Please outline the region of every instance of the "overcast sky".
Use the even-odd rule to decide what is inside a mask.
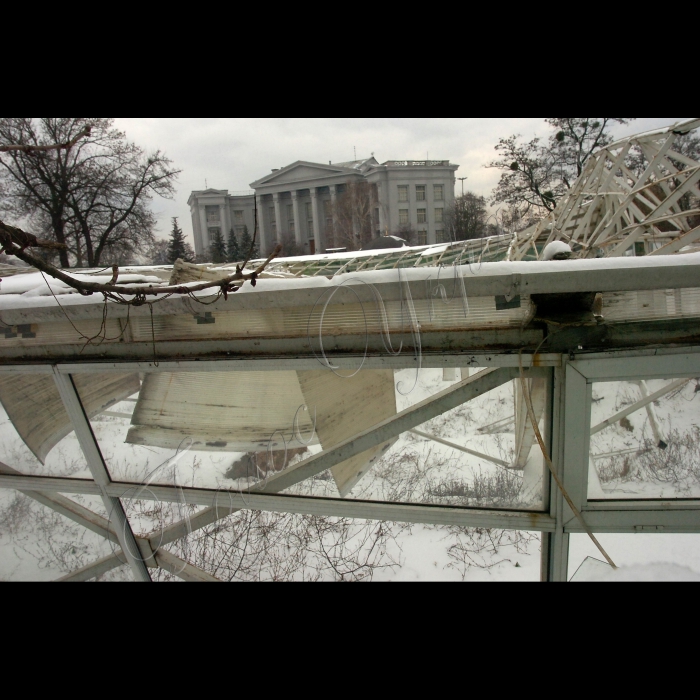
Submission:
[[[250,183],[297,160],[325,163],[346,161],[373,156],[379,161],[421,159],[449,160],[460,165],[456,177],[467,177],[465,189],[488,198],[499,177],[498,170],[483,167],[495,156],[494,148],[499,138],[516,133],[529,139],[535,136],[548,137],[551,130],[542,118],[228,118],[185,119],[124,118],[115,120],[115,125],[126,133],[128,139],[149,151],[160,149],[182,170],[177,182],[177,193],[173,201],[158,199],[152,203],[158,218],[158,236],[167,237],[171,228],[170,217],[178,215],[180,225],[192,241],[192,224],[187,200],[191,191],[210,187],[232,191],[250,190]],[[669,125],[686,118],[640,118],[626,126],[616,127],[613,132],[618,137]],[[461,192],[461,183],[457,182],[457,193]]]

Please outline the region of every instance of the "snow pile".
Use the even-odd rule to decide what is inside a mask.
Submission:
[[[27,273],[6,278],[0,279],[0,295],[8,294],[30,296],[45,296],[76,293],[76,290],[66,284],[38,271],[37,273]],[[155,276],[143,274],[120,274],[117,281],[118,285],[147,284],[157,286],[164,285],[163,280]],[[65,273],[77,281],[106,284],[112,280],[112,274],[98,275],[88,275]]]
[[[546,261],[557,259],[566,259],[572,255],[572,251],[569,245],[561,241],[553,241],[544,248],[542,255],[541,260]]]
[[[588,569],[584,572],[578,574],[571,580],[577,582],[695,582],[700,581],[700,575],[689,568],[675,564],[661,562],[657,563],[639,564],[627,566],[622,566],[617,569],[613,569],[608,565],[601,562],[602,566]]]

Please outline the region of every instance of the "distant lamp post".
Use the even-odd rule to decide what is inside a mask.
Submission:
[[[464,181],[469,178],[465,177],[461,177],[463,178],[456,178],[461,181],[462,185],[462,196],[464,196]]]

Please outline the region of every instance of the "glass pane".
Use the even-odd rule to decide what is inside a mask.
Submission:
[[[525,419],[518,383],[509,382],[403,434],[384,451],[379,453],[375,465],[371,462],[366,476],[359,470],[357,482],[344,485],[332,474],[342,495],[358,499],[520,510],[542,510],[543,458],[529,423]],[[394,373],[396,409],[403,410],[445,389],[478,370],[459,370],[422,369],[417,377],[414,369]],[[544,432],[544,380],[536,380],[531,387],[533,402],[540,417],[540,430]],[[342,473],[340,466],[331,472]],[[368,462],[365,456],[359,468]],[[515,410],[520,401],[520,412]]]
[[[583,534],[570,535],[568,573],[568,580],[585,581],[609,580],[648,581],[682,581],[687,580],[700,581],[700,534],[596,534],[596,537],[619,569],[614,572],[587,535]]]
[[[52,508],[18,491],[2,489],[0,493],[0,580],[25,580],[40,581],[57,579],[112,553],[110,543],[104,538],[61,514]],[[68,499],[106,518],[100,498],[71,494],[59,496]],[[99,580],[118,580],[132,577],[127,566],[127,573],[114,570],[102,575]],[[48,494],[52,498],[58,495]]]
[[[91,479],[90,473],[57,389],[52,375],[41,374],[1,373],[0,378],[0,461],[10,468],[25,474],[56,476]],[[86,391],[88,397],[94,396],[94,392]]]
[[[184,495],[180,500],[173,502],[161,501],[145,486],[135,486],[133,490],[128,492],[120,499],[135,536],[152,537],[156,543],[162,542],[161,538],[168,527],[180,522],[185,523],[186,533],[193,529],[190,521],[197,513],[203,511],[205,507],[184,503]],[[222,515],[226,509],[222,509]]]
[[[402,552],[401,567],[377,572],[373,580],[412,581],[540,581],[540,557],[541,543],[540,534],[522,531],[436,526],[414,526],[398,539]]]
[[[253,511],[247,510],[224,518],[163,547],[182,560],[222,580],[277,580],[332,581],[336,580],[417,581],[538,581],[540,576],[540,538],[538,533],[408,524],[354,519]],[[151,571],[154,580],[178,580],[177,575],[162,570]]]
[[[158,372],[141,375],[113,375],[129,385],[135,392],[91,417],[91,424],[113,480],[132,482],[146,486],[152,483],[209,488],[235,488],[240,478],[259,480],[261,473],[254,465],[270,452],[276,464],[281,463],[285,442],[289,446],[287,461],[307,452],[306,446],[291,446],[294,430],[304,435],[311,434],[313,427],[295,371],[283,372]],[[309,446],[318,446],[318,438],[309,439]]]
[[[166,484],[215,489],[246,489],[397,414],[396,413],[457,383],[469,369],[405,371],[363,370],[352,375],[321,369],[309,371],[221,372],[154,372],[143,375],[139,391],[90,419],[113,480],[142,484]],[[391,440],[293,486],[285,492],[312,496],[541,511],[543,459],[519,396],[519,383],[510,382]],[[544,431],[545,380],[531,380],[530,391]]]
[[[608,382],[594,383],[592,389],[591,428],[589,483],[588,499],[659,499],[700,497],[700,386],[697,379],[659,379],[634,382]]]

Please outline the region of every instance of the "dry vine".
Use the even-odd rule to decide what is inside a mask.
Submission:
[[[236,292],[247,280],[255,287],[257,277],[281,251],[282,247],[278,244],[270,256],[251,273],[242,272],[250,259],[237,266],[235,272],[220,279],[195,284],[159,286],[149,285],[124,286],[116,284],[119,272],[117,265],[112,266],[113,275],[112,280],[106,284],[78,280],[27,251],[28,247],[53,248],[60,247],[61,244],[39,239],[35,236],[20,229],[7,225],[0,221],[0,252],[15,256],[28,264],[60,281],[86,296],[99,293],[112,300],[137,306],[146,303],[146,296],[161,297],[176,294],[189,294],[208,289],[219,288],[226,299],[229,292]],[[132,300],[126,300],[120,295],[133,296]]]

